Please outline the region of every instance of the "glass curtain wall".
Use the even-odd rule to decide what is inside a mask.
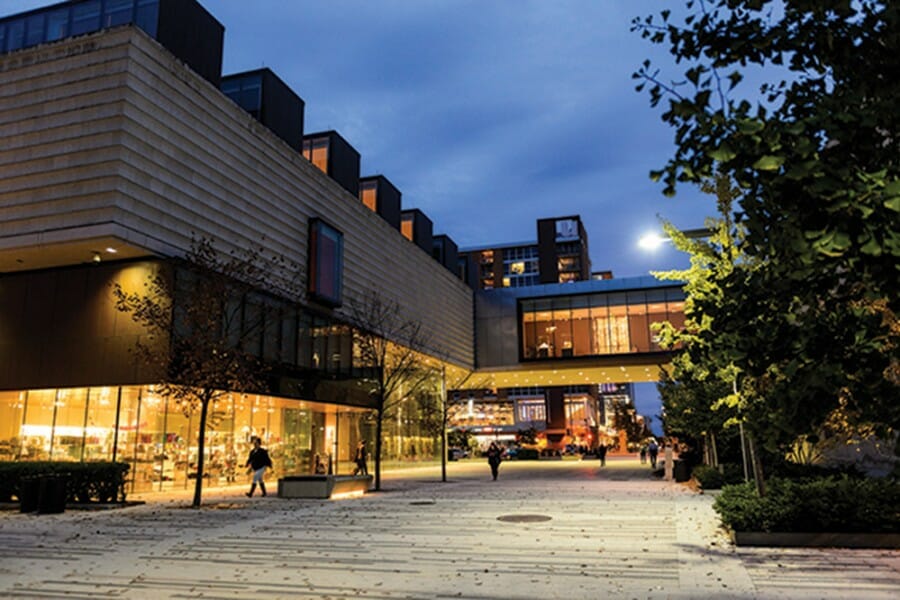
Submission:
[[[0,461],[98,461],[115,460],[131,463],[129,491],[136,492],[190,487],[197,478],[199,413],[184,410],[178,403],[155,392],[152,386],[125,386],[0,392]],[[259,395],[224,394],[210,407],[204,450],[204,478],[209,486],[248,482],[248,476],[242,467],[249,452],[253,435],[261,437],[273,460],[273,476],[312,473],[316,453],[332,468],[332,473],[348,473],[352,468],[353,451],[359,439],[366,439],[374,447],[374,421],[369,410]],[[432,452],[431,446],[422,446],[425,451]]]
[[[521,300],[522,356],[527,359],[562,358],[597,355],[654,352],[661,351],[653,330],[653,324],[668,321],[678,328],[684,325],[684,295],[680,289],[657,289],[629,292]]]
[[[65,6],[54,5],[28,16],[17,17],[0,20],[0,53],[8,52],[62,39],[67,37],[91,33],[104,29],[129,24],[134,24],[145,31],[152,37],[156,37],[159,18],[159,0],[104,0],[83,0],[79,2],[71,2]]]

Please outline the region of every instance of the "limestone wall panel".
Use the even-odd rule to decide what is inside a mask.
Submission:
[[[31,56],[0,62],[0,131],[15,138],[14,147],[0,151],[0,177],[13,185],[0,189],[0,242],[14,230],[25,231],[82,226],[92,218],[112,220],[146,245],[148,251],[160,254],[185,252],[192,236],[208,236],[224,251],[261,245],[306,268],[309,219],[319,217],[344,233],[344,305],[373,288],[403,305],[405,316],[423,322],[435,341],[433,350],[464,366],[473,364],[472,292],[462,282],[255,120],[140,31],[127,28],[91,37],[91,44],[75,40],[56,44],[56,51],[38,50]]]

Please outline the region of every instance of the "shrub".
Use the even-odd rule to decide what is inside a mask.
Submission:
[[[522,448],[517,451],[516,458],[518,460],[537,460],[539,457],[539,450],[532,448]]]
[[[21,499],[22,481],[28,478],[52,475],[65,475],[68,479],[66,486],[67,503],[101,503],[124,502],[126,497],[125,486],[125,478],[130,467],[127,463],[113,462],[87,462],[83,463],[63,462],[16,462],[14,463],[0,463],[0,501],[9,502],[13,499]]]
[[[767,481],[767,496],[760,498],[751,483],[726,486],[714,502],[714,509],[720,514],[723,524],[736,531],[797,532],[851,532],[900,533],[900,483],[892,479],[860,479],[844,475],[817,479],[795,480],[773,478]]]
[[[743,479],[743,472],[740,465],[728,463],[720,465],[718,468],[704,465],[694,467],[693,474],[702,489],[706,490],[719,489],[724,485],[740,483]]]

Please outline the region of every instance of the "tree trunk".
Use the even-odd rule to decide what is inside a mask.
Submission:
[[[448,410],[447,401],[446,378],[445,368],[442,366],[440,391],[441,395],[441,458],[442,476],[441,481],[446,483],[447,479],[448,442],[447,435]]]
[[[376,422],[376,433],[374,458],[375,468],[375,491],[381,491],[381,468],[382,446],[382,435],[384,412],[384,398],[382,397],[378,402]]]
[[[447,437],[447,433],[446,424],[442,427],[441,438],[441,456],[442,478],[442,482],[447,482],[447,462],[448,458]]]
[[[204,397],[201,402],[200,421],[198,427],[198,446],[197,469],[194,494],[192,505],[195,508],[200,508],[201,504],[203,475],[204,471],[205,438],[208,410],[210,402],[209,398]]]
[[[748,442],[750,454],[750,458],[753,476],[755,483],[757,492],[760,497],[764,497],[766,494],[766,488],[762,464],[757,451],[754,437],[752,434],[748,434]]]

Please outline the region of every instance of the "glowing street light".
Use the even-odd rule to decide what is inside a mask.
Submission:
[[[638,245],[642,250],[653,251],[659,248],[664,242],[671,242],[671,238],[661,236],[656,233],[652,232],[644,235],[638,240]]]
[[[663,244],[667,242],[672,242],[672,239],[654,232],[650,232],[642,236],[638,242],[638,246],[642,249],[648,251],[655,251]],[[699,228],[680,231],[684,236],[691,239],[696,239],[709,237],[712,233],[709,229],[703,228]]]

